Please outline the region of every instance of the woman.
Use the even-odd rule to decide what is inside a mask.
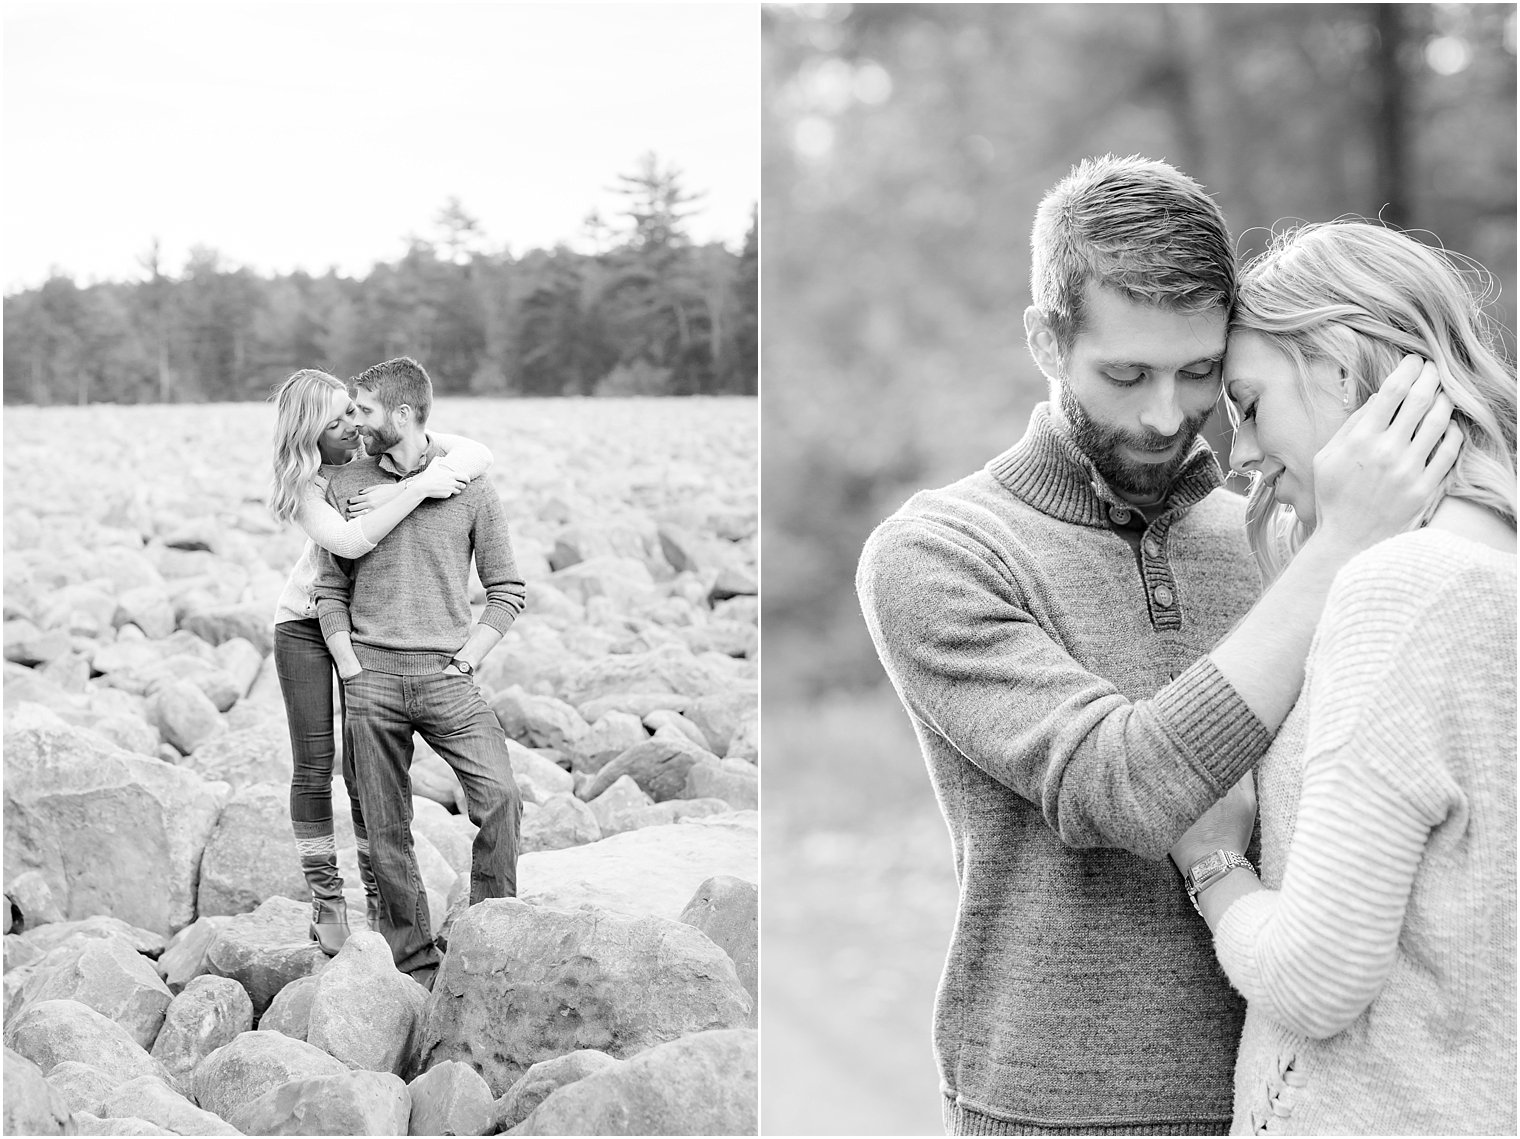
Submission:
[[[1171,851],[1178,868],[1204,883],[1194,900],[1213,931],[1218,959],[1249,1005],[1236,1068],[1234,1133],[1515,1133],[1515,762],[1516,752],[1515,375],[1498,357],[1478,298],[1449,258],[1393,230],[1360,222],[1337,222],[1289,231],[1244,272],[1223,375],[1237,426],[1231,464],[1253,474],[1248,533],[1266,577],[1274,577],[1314,525],[1314,455],[1406,352],[1434,362],[1465,440],[1459,458],[1417,527],[1348,562],[1331,589],[1308,661],[1303,692],[1259,767],[1261,880],[1242,862],[1255,814],[1249,787],[1216,805]]]
[[[310,538],[276,605],[274,655],[289,727],[293,757],[290,809],[301,866],[314,900],[310,935],[329,956],[336,954],[349,935],[342,880],[337,867],[331,799],[334,753],[332,663],[318,622],[312,592],[318,546],[341,557],[356,558],[370,551],[426,497],[448,498],[491,466],[491,451],[463,437],[430,433],[447,454],[413,477],[392,486],[374,486],[348,501],[348,521],[325,498],[326,468],[350,461],[362,444],[347,389],[340,380],[322,371],[306,369],[294,373],[278,390],[271,511],[281,523],[294,521]],[[378,892],[369,863],[367,837],[349,758],[345,752],[344,772],[371,929]]]

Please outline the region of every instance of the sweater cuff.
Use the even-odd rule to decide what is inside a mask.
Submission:
[[[1264,997],[1257,950],[1259,940],[1279,897],[1276,891],[1263,889],[1246,894],[1231,903],[1220,920],[1214,934],[1216,954],[1232,985],[1250,1002],[1260,1002]]]
[[[318,618],[324,640],[330,639],[335,634],[341,632],[352,633],[352,626],[349,612],[346,606],[325,606],[318,604]]]
[[[1265,755],[1273,737],[1209,657],[1203,656],[1153,697],[1153,708],[1169,732],[1181,742],[1194,761],[1214,779],[1222,790],[1232,786]]]

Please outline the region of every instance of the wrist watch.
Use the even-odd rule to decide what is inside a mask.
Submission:
[[[1198,894],[1217,882],[1233,869],[1241,868],[1255,872],[1251,862],[1241,854],[1231,850],[1219,849],[1194,862],[1184,878],[1187,891],[1195,910],[1201,914],[1198,903]]]
[[[456,657],[452,659],[450,663],[462,674],[466,676],[473,676],[474,670],[474,666],[463,660]]]

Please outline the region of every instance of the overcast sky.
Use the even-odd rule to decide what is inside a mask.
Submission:
[[[157,235],[169,270],[179,272],[191,245],[203,244],[261,272],[367,272],[374,262],[402,255],[407,234],[425,234],[449,195],[481,221],[488,247],[516,252],[576,240],[588,211],[616,212],[618,198],[606,190],[648,150],[684,171],[684,185],[707,196],[689,226],[696,239],[740,243],[759,192],[759,12],[755,4],[586,4],[287,2],[95,3],[6,1],[4,12],[3,138],[4,290],[36,286],[55,265],[80,281],[141,278],[138,258]]]

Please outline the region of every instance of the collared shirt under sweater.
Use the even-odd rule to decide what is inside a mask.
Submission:
[[[1271,736],[1205,655],[1255,602],[1259,578],[1243,534],[1244,500],[1226,491],[1213,453],[1200,439],[1141,537],[1138,555],[1119,531],[1133,516],[1040,404],[1022,440],[982,470],[942,489],[917,493],[868,539],[856,579],[862,607],[882,661],[910,715],[950,831],[960,893],[955,929],[935,1007],[934,1040],[950,1131],[967,1135],[1051,1131],[1204,1134],[1228,1130],[1232,1076],[1244,1007],[1216,963],[1207,929],[1193,910],[1166,853],[1177,837],[1264,754]]]

